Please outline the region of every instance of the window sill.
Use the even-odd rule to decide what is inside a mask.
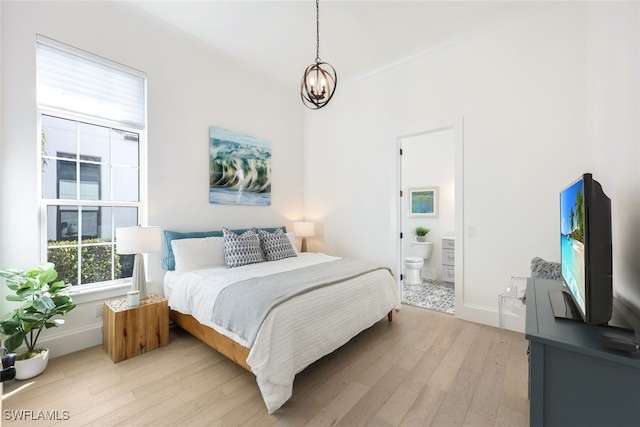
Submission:
[[[71,297],[76,304],[79,304],[115,298],[124,297],[131,287],[131,281],[126,279],[123,280],[92,285],[84,285],[72,289]]]

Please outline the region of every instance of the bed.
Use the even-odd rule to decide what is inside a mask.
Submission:
[[[270,229],[228,230],[200,233],[180,233],[165,231],[165,269],[164,292],[169,301],[171,319],[179,326],[254,374],[268,412],[273,413],[291,397],[295,375],[313,362],[332,352],[384,317],[392,320],[392,311],[401,308],[396,283],[388,269],[355,260],[350,260],[319,253],[298,253],[295,249],[294,236],[283,228]],[[248,262],[244,259],[238,262],[228,254],[234,252],[234,240],[249,236],[254,246],[256,235],[262,260]],[[240,320],[228,321],[222,318],[225,312],[240,316]],[[269,241],[276,241],[276,250],[269,246]],[[243,247],[242,254],[249,252]]]

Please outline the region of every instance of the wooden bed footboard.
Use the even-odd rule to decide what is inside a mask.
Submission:
[[[199,323],[196,319],[189,315],[183,314],[170,309],[170,319],[182,328],[211,347],[230,359],[250,372],[252,371],[246,361],[250,350],[211,328]]]
[[[170,309],[169,316],[171,320],[183,329],[236,363],[248,371],[252,372],[250,367],[247,363],[247,359],[250,349],[243,346],[222,334],[207,326],[200,323],[193,317]],[[393,317],[393,309],[387,315],[388,321],[392,321]]]

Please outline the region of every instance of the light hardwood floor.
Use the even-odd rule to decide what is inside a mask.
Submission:
[[[3,416],[5,425],[127,426],[134,425],[174,426],[304,426],[527,426],[529,406],[527,395],[527,342],[522,334],[507,331],[501,336],[499,329],[456,319],[450,315],[405,305],[392,322],[383,319],[333,353],[308,367],[296,377],[292,399],[273,415],[268,415],[253,376],[180,329],[172,330],[169,345],[114,365],[100,345],[50,360],[47,371],[32,380],[4,383]],[[7,419],[7,411],[57,411],[60,419],[67,410],[69,420],[20,422]]]

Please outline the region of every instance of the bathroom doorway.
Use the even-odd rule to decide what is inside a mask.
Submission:
[[[461,185],[457,181],[458,175],[458,160],[456,156],[461,147],[461,123],[459,128],[455,126],[444,127],[405,136],[398,138],[399,168],[399,191],[400,196],[398,209],[399,221],[399,269],[402,278],[400,285],[403,303],[452,314],[455,313],[456,294],[461,291],[456,289],[461,278],[456,276],[456,271],[462,271],[457,264],[456,254],[460,252],[457,247],[456,234],[458,220],[462,218],[457,212],[461,194],[457,195],[457,191],[461,191]],[[426,242],[419,242],[415,231],[419,228],[427,229]]]

